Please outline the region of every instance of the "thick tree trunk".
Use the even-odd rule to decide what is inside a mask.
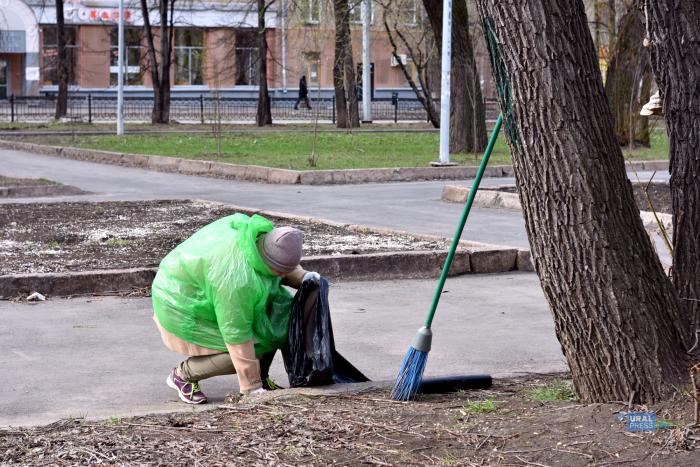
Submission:
[[[348,96],[348,128],[358,128],[360,123],[358,97],[352,46],[352,41],[349,18],[349,14],[345,14],[343,20],[345,48],[344,69],[345,86]]]
[[[452,55],[450,132],[450,152],[480,152],[484,150],[487,142],[484,106],[479,75],[476,69],[471,38],[469,32],[469,21],[466,0],[453,0]],[[440,49],[442,42],[442,0],[423,0],[433,31],[436,42]]]
[[[348,128],[348,117],[347,102],[345,96],[344,78],[346,46],[347,39],[345,35],[345,29],[343,26],[343,22],[348,13],[348,4],[347,0],[334,0],[335,40],[335,50],[333,72],[333,78],[335,94],[336,118],[337,128]]]
[[[265,0],[257,0],[258,16],[258,49],[259,61],[258,65],[259,75],[259,89],[258,104],[256,118],[256,122],[257,126],[272,125],[271,104],[268,90],[267,73],[267,44],[265,30]]]
[[[141,11],[143,19],[147,45],[147,50],[153,93],[152,124],[169,124],[170,98],[170,71],[172,60],[172,48],[174,31],[173,18],[175,0],[160,0],[159,4],[160,26],[160,49],[158,54],[160,59],[158,61],[152,27],[150,23],[149,10],[147,0],[140,0]]]
[[[67,115],[68,99],[68,92],[69,76],[65,34],[64,9],[64,0],[56,0],[55,4],[56,10],[57,51],[57,57],[58,93],[55,111],[55,119],[57,120]]]
[[[634,7],[630,7],[621,20],[617,42],[611,52],[611,57],[606,76],[605,89],[611,106],[617,139],[620,145],[638,145],[649,146],[649,131],[648,118],[639,115],[640,108],[649,100],[652,77],[648,54],[644,51],[643,41],[645,34],[642,13]]]
[[[686,324],[675,293],[662,268],[639,217],[621,153],[613,131],[612,120],[582,2],[569,0],[477,0],[485,31],[514,167],[534,264],[554,318],[556,333],[570,368],[577,393],[584,402],[602,402],[614,400],[654,401],[664,396],[676,384],[687,381]]]
[[[697,1],[647,0],[645,5],[652,66],[661,94],[666,125],[670,141],[670,181],[673,211],[673,281],[691,322],[690,332],[695,334],[700,326],[700,194],[700,9]]]

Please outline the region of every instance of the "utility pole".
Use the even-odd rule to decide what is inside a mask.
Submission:
[[[281,46],[282,64],[281,62],[282,70],[282,82],[283,92],[286,93],[287,91],[287,77],[286,54],[286,0],[281,0],[280,8],[281,36]]]
[[[124,77],[123,75],[124,71],[124,0],[119,0],[118,39],[118,78],[117,115],[117,135],[121,137],[124,133],[124,91],[123,87]]]
[[[441,106],[440,129],[440,146],[439,161],[437,165],[451,165],[450,160],[449,148],[450,130],[451,63],[451,45],[452,39],[451,35],[452,23],[452,0],[443,0],[443,17],[441,67]]]
[[[362,0],[361,9],[361,13],[363,28],[363,33],[362,52],[363,56],[362,79],[362,85],[363,123],[371,123],[372,119],[371,98],[371,75],[370,66],[371,68],[370,46],[371,0]]]

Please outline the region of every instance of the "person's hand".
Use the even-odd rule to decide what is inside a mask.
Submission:
[[[320,282],[320,277],[319,273],[315,272],[308,272],[304,275],[303,280],[303,282],[306,282],[307,280],[311,280],[317,283]]]

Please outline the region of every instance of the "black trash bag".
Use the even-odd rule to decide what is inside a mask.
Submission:
[[[339,383],[365,382],[370,380],[336,351],[333,336],[328,298],[329,285],[326,279],[321,277],[319,282],[312,280],[304,281],[295,296],[293,302],[287,343],[282,350],[285,368],[288,375],[290,387],[318,386]]]

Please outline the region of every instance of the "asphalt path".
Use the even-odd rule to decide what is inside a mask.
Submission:
[[[176,393],[164,384],[168,372],[183,358],[164,347],[153,321],[149,298],[92,297],[73,299],[53,299],[35,304],[0,301],[0,364],[5,378],[0,396],[0,425],[44,424],[66,417],[108,418],[192,409],[177,399]],[[496,377],[524,373],[566,371],[566,366],[553,330],[553,323],[536,276],[530,272],[494,275],[470,275],[449,279],[433,325],[434,337],[425,376],[490,373]],[[339,283],[331,285],[330,302],[337,349],[373,381],[393,381],[414,334],[424,319],[436,282],[432,280],[407,280]],[[223,376],[201,382],[212,403],[222,402],[227,393],[238,390],[235,377]],[[278,356],[270,373],[279,384],[286,384],[286,375]]]

